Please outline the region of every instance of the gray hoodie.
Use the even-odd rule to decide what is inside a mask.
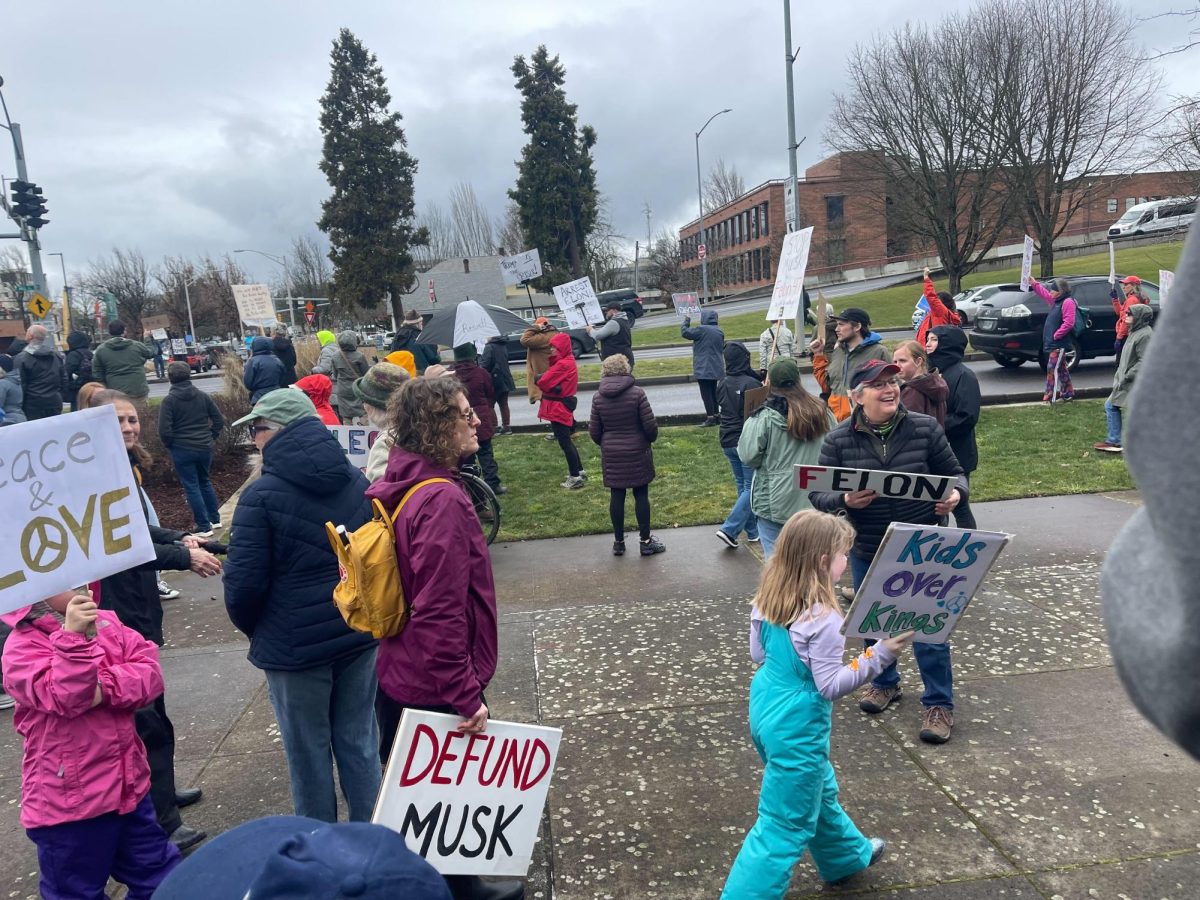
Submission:
[[[5,425],[27,421],[22,408],[23,392],[19,379],[15,378],[13,373],[6,374],[0,373],[0,405],[3,409]]]

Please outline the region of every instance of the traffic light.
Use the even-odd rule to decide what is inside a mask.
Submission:
[[[47,224],[49,220],[43,217],[47,210],[44,197],[39,185],[21,180],[14,180],[12,184],[13,213],[23,219],[26,226],[36,230]]]

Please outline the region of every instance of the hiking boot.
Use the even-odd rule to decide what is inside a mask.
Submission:
[[[1093,449],[1098,451],[1118,453],[1122,452],[1122,447],[1118,444],[1114,444],[1107,441],[1106,441],[1093,444]]]
[[[871,837],[869,841],[871,848],[871,855],[867,864],[866,868],[869,868],[881,859],[886,849],[886,843],[883,839],[876,837]],[[863,870],[858,870],[860,871],[836,880],[828,882],[829,885],[834,886],[842,885],[848,882]]]
[[[729,536],[727,533],[719,529],[715,534],[718,539],[729,549],[737,549],[739,545],[738,539]]]
[[[919,736],[922,741],[933,744],[943,744],[950,740],[953,724],[953,715],[950,709],[938,706],[925,708],[922,721],[922,726]]]
[[[614,541],[613,546],[613,556],[623,556],[625,552],[625,543],[623,539],[618,541]]]
[[[639,541],[639,550],[641,556],[649,556],[664,552],[666,550],[665,546],[652,535],[650,537]]]
[[[888,688],[881,688],[871,684],[860,698],[859,706],[862,711],[871,714],[877,714],[883,712],[894,702],[898,701],[902,695],[902,691],[899,685]]]
[[[582,468],[579,472],[577,477],[586,482],[588,478],[588,473],[584,470]]]

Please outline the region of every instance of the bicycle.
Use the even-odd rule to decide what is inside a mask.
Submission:
[[[501,509],[499,501],[492,489],[480,475],[477,466],[465,465],[460,468],[461,479],[480,522],[488,546],[492,543],[499,531],[501,520]]]

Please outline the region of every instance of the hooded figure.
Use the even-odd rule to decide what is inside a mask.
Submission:
[[[282,361],[275,356],[271,339],[263,336],[256,336],[251,343],[251,358],[244,364],[243,379],[247,390],[250,394],[250,403],[252,407],[263,396],[271,391],[284,387],[285,370]]]
[[[295,382],[297,375],[296,371],[297,357],[293,342],[282,329],[282,326],[277,326],[272,342],[273,351],[283,364],[284,368],[284,375],[280,387],[288,387]]]
[[[61,414],[63,405],[64,367],[63,359],[54,346],[52,338],[42,330],[41,336],[31,339],[24,350],[14,358],[14,367],[19,374],[23,396],[23,408],[26,419],[31,420]],[[31,332],[42,326],[32,326]]]
[[[981,397],[977,376],[962,363],[968,342],[965,332],[957,326],[943,325],[931,329],[938,339],[937,349],[929,357],[930,366],[940,373],[948,389],[944,427],[947,439],[963,471],[969,475],[979,465],[974,431],[980,415]]]
[[[724,343],[724,332],[717,327],[718,317],[716,310],[706,309],[701,312],[701,325],[691,327],[690,319],[685,319],[681,331],[682,337],[693,342],[693,377],[697,381],[705,411],[704,426],[717,425],[718,403],[716,393],[717,382],[725,375],[723,355]]]
[[[949,393],[947,383],[936,369],[904,383],[901,388],[900,399],[906,409],[934,417],[940,425],[945,425],[946,410]]]
[[[84,332],[72,331],[68,336],[67,343],[68,349],[64,361],[66,382],[65,387],[65,398],[70,404],[72,412],[77,409],[77,395],[80,385],[97,380],[93,377],[93,352],[90,348],[90,338]]]
[[[440,356],[436,345],[425,343],[418,343],[417,339],[423,327],[423,317],[411,308],[405,314],[401,327],[397,330],[389,348],[391,352],[406,350],[412,353],[416,367],[416,374],[423,374],[427,366],[440,362]]]
[[[19,378],[13,374],[14,362],[12,357],[6,354],[0,354],[0,409],[3,413],[3,425],[9,425],[27,421],[22,407],[23,393]]]
[[[1096,450],[1117,453],[1122,452],[1122,421],[1124,410],[1127,406],[1134,381],[1143,363],[1153,332],[1151,325],[1154,315],[1153,309],[1145,303],[1130,303],[1125,314],[1133,321],[1128,323],[1124,340],[1120,341],[1121,351],[1112,390],[1105,404],[1107,435],[1105,441],[1093,445]]]
[[[762,379],[751,369],[751,353],[741,342],[729,342],[723,351],[725,376],[718,386],[717,395],[720,412],[720,423],[719,438],[721,447],[736,450],[744,422],[744,395],[746,391],[762,386]]]
[[[317,331],[317,337],[320,348],[318,359],[312,370],[312,374],[322,374],[328,376],[333,382],[334,360],[338,354],[337,338],[332,332],[325,330]],[[330,402],[336,411],[337,405],[336,394]]]
[[[319,418],[327,425],[338,425],[342,423],[330,403],[333,387],[332,381],[324,374],[313,374],[298,380],[292,387],[305,393],[313,403]]]
[[[1169,304],[1161,311],[1151,354],[1138,366],[1124,442],[1125,456],[1144,503],[1130,517],[1105,555],[1102,588],[1108,643],[1120,678],[1134,705],[1153,725],[1200,761],[1200,619],[1200,558],[1196,551],[1196,535],[1200,528],[1200,472],[1195,465],[1195,449],[1200,443],[1200,428],[1194,387],[1186,373],[1193,370],[1200,339],[1200,320],[1193,314],[1200,289],[1200,241],[1190,236],[1178,266]]]
[[[542,396],[538,412],[538,418],[550,422],[555,422],[568,427],[574,427],[573,403],[569,409],[565,402],[576,396],[578,388],[578,368],[572,352],[570,335],[555,332],[550,339],[552,349],[550,366],[538,379],[537,384]]]
[[[360,424],[355,421],[365,418],[365,410],[353,389],[354,382],[368,372],[369,364],[358,348],[358,337],[355,332],[347,330],[337,334],[336,352],[332,354],[332,370],[330,376],[334,386],[335,405],[344,424]]]

